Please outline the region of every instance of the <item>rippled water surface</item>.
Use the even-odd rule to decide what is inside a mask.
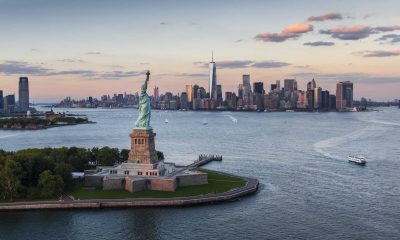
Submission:
[[[209,164],[207,168],[258,178],[261,184],[260,190],[257,194],[230,203],[179,208],[32,211],[28,212],[0,212],[0,239],[99,239],[307,239],[400,239],[400,110],[395,108],[382,108],[380,112],[350,113],[268,113],[224,112],[175,112],[153,111],[152,125],[156,132],[156,148],[164,152],[167,160],[183,164],[191,163],[201,153],[222,154],[225,160]],[[63,127],[37,131],[0,131],[0,149],[15,150],[29,147],[66,146],[78,146],[82,147],[105,146],[128,148],[130,143],[129,134],[138,113],[134,109],[69,109],[70,112],[87,114],[96,124]],[[347,163],[348,154],[360,154],[366,157],[368,162],[366,168]],[[208,120],[208,126],[201,125],[204,119]]]

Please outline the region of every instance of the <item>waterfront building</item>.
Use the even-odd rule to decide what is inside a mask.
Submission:
[[[189,109],[188,105],[189,106],[188,96],[186,92],[182,92],[184,93],[181,93],[180,100],[180,107],[178,108],[182,109],[187,110]]]
[[[270,91],[272,92],[276,90],[277,88],[277,84],[271,84],[270,87]]]
[[[4,111],[4,98],[3,100],[4,96],[3,98],[3,92],[4,91],[0,90],[0,113],[3,113]]]
[[[193,99],[201,98],[198,93],[199,87],[197,84],[195,84],[192,89],[192,93],[193,95],[192,99],[195,100]]]
[[[154,96],[154,101],[158,102],[160,97],[159,94],[159,89],[156,85],[154,88],[153,98]]]
[[[216,98],[218,105],[222,103],[223,101],[222,91],[222,87],[221,85],[217,85],[216,92]]]
[[[314,109],[314,91],[316,87],[316,83],[314,79],[311,80],[313,81],[308,82],[307,85],[307,93],[306,91],[307,97],[307,108],[310,109]]]
[[[253,83],[253,87],[254,93],[264,94],[263,93],[264,91],[263,82],[255,82]]]
[[[243,98],[248,97],[249,97],[252,91],[251,88],[250,79],[250,75],[246,74],[245,73],[242,77],[243,91]]]
[[[263,82],[254,82],[253,85],[254,94],[253,94],[255,98],[254,102],[257,107],[255,108],[259,111],[260,111],[264,110],[263,101],[263,97],[264,91]]]
[[[305,109],[307,106],[307,95],[305,91],[299,90],[297,92],[298,97],[297,100],[296,108],[303,109]]]
[[[209,64],[209,89],[210,99],[214,99],[217,97],[216,94],[217,88],[216,90],[217,83],[216,66],[216,64],[213,59],[213,55],[212,57],[212,61]]]
[[[26,77],[20,77],[19,80],[19,93],[18,98],[19,110],[23,112],[26,112],[29,108],[29,87],[28,78]]]
[[[284,82],[284,91],[290,93],[297,90],[297,81],[294,79],[285,79]]]
[[[347,82],[341,82],[337,83],[336,88],[336,109],[340,111],[346,108],[352,108],[353,106],[353,83],[349,81],[345,81]]]
[[[336,96],[332,94],[330,94],[329,97],[329,109],[332,110],[336,109]]]
[[[318,109],[322,108],[322,88],[320,87],[316,87],[314,90],[314,109]]]
[[[322,104],[321,108],[325,110],[328,110],[330,107],[330,94],[328,90],[326,90],[321,92],[322,103],[320,104]]]
[[[280,80],[276,80],[276,91],[279,92],[281,91]]]
[[[6,95],[8,96],[4,97],[4,112],[7,113],[11,113],[15,112],[15,95]]]
[[[243,99],[244,88],[242,83],[240,83],[238,87],[238,97],[239,99]]]
[[[192,103],[193,97],[193,89],[192,85],[186,85],[186,89],[187,99],[188,103]]]

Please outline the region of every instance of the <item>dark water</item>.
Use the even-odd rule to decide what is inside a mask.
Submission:
[[[384,108],[382,112],[354,113],[264,113],[194,112],[153,112],[152,124],[157,133],[155,147],[165,153],[167,160],[183,164],[191,163],[199,153],[223,154],[223,162],[209,164],[207,168],[258,178],[262,185],[259,193],[231,203],[182,208],[127,209],[12,212],[0,212],[0,239],[209,239],[400,239],[400,110],[393,108]],[[34,132],[24,131],[18,132],[0,131],[0,148],[12,150],[30,147],[61,146],[109,146],[123,148],[129,148],[129,134],[136,116],[136,110],[98,110],[69,110],[75,112],[87,113],[98,124],[57,128]],[[360,167],[347,163],[348,154],[362,154],[368,159],[368,166]],[[204,118],[209,122],[207,126],[202,125]],[[163,123],[167,117],[169,124]],[[232,118],[237,119],[235,124]]]

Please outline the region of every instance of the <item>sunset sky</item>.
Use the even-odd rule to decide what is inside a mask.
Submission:
[[[210,61],[212,49],[217,66],[217,80],[224,91],[237,91],[237,86],[241,81],[242,74],[251,74],[251,82],[262,81],[268,91],[270,83],[287,78],[296,78],[300,89],[305,89],[308,81],[315,77],[317,85],[334,92],[336,82],[349,80],[355,82],[354,93],[356,100],[363,96],[377,100],[390,100],[400,97],[400,1],[323,1],[233,1],[171,1],[167,0],[153,1],[133,1],[17,0],[0,0],[0,88],[6,94],[17,93],[18,76],[29,76],[32,102],[57,102],[66,96],[81,98],[88,96],[99,97],[104,94],[137,92],[145,76],[143,72],[149,68],[152,73],[150,80],[150,88],[159,85],[160,92],[171,91],[175,93],[184,91],[186,84],[197,84],[208,89],[208,70],[205,64]]]

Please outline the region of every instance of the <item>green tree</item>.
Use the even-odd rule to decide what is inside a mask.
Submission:
[[[72,183],[72,176],[71,174],[73,170],[73,168],[71,164],[63,163],[58,163],[55,168],[54,170],[55,174],[61,177],[62,177],[63,181],[65,186],[70,186]]]
[[[0,168],[0,187],[2,199],[5,200],[7,199],[11,201],[17,196],[18,190],[21,185],[20,176],[21,178],[22,171],[21,167],[19,163],[11,159],[7,159],[4,164],[4,166]]]
[[[51,198],[55,196],[57,194],[63,191],[64,185],[64,183],[62,177],[58,175],[53,175],[53,173],[49,170],[47,170],[42,172],[39,176],[38,186],[40,193],[40,197],[45,198]]]
[[[99,165],[104,166],[111,166],[115,164],[115,163],[119,161],[120,155],[119,150],[116,148],[102,147],[97,153],[96,159]]]
[[[120,154],[120,162],[124,162],[124,161],[128,160],[130,150],[128,149],[121,149]]]

